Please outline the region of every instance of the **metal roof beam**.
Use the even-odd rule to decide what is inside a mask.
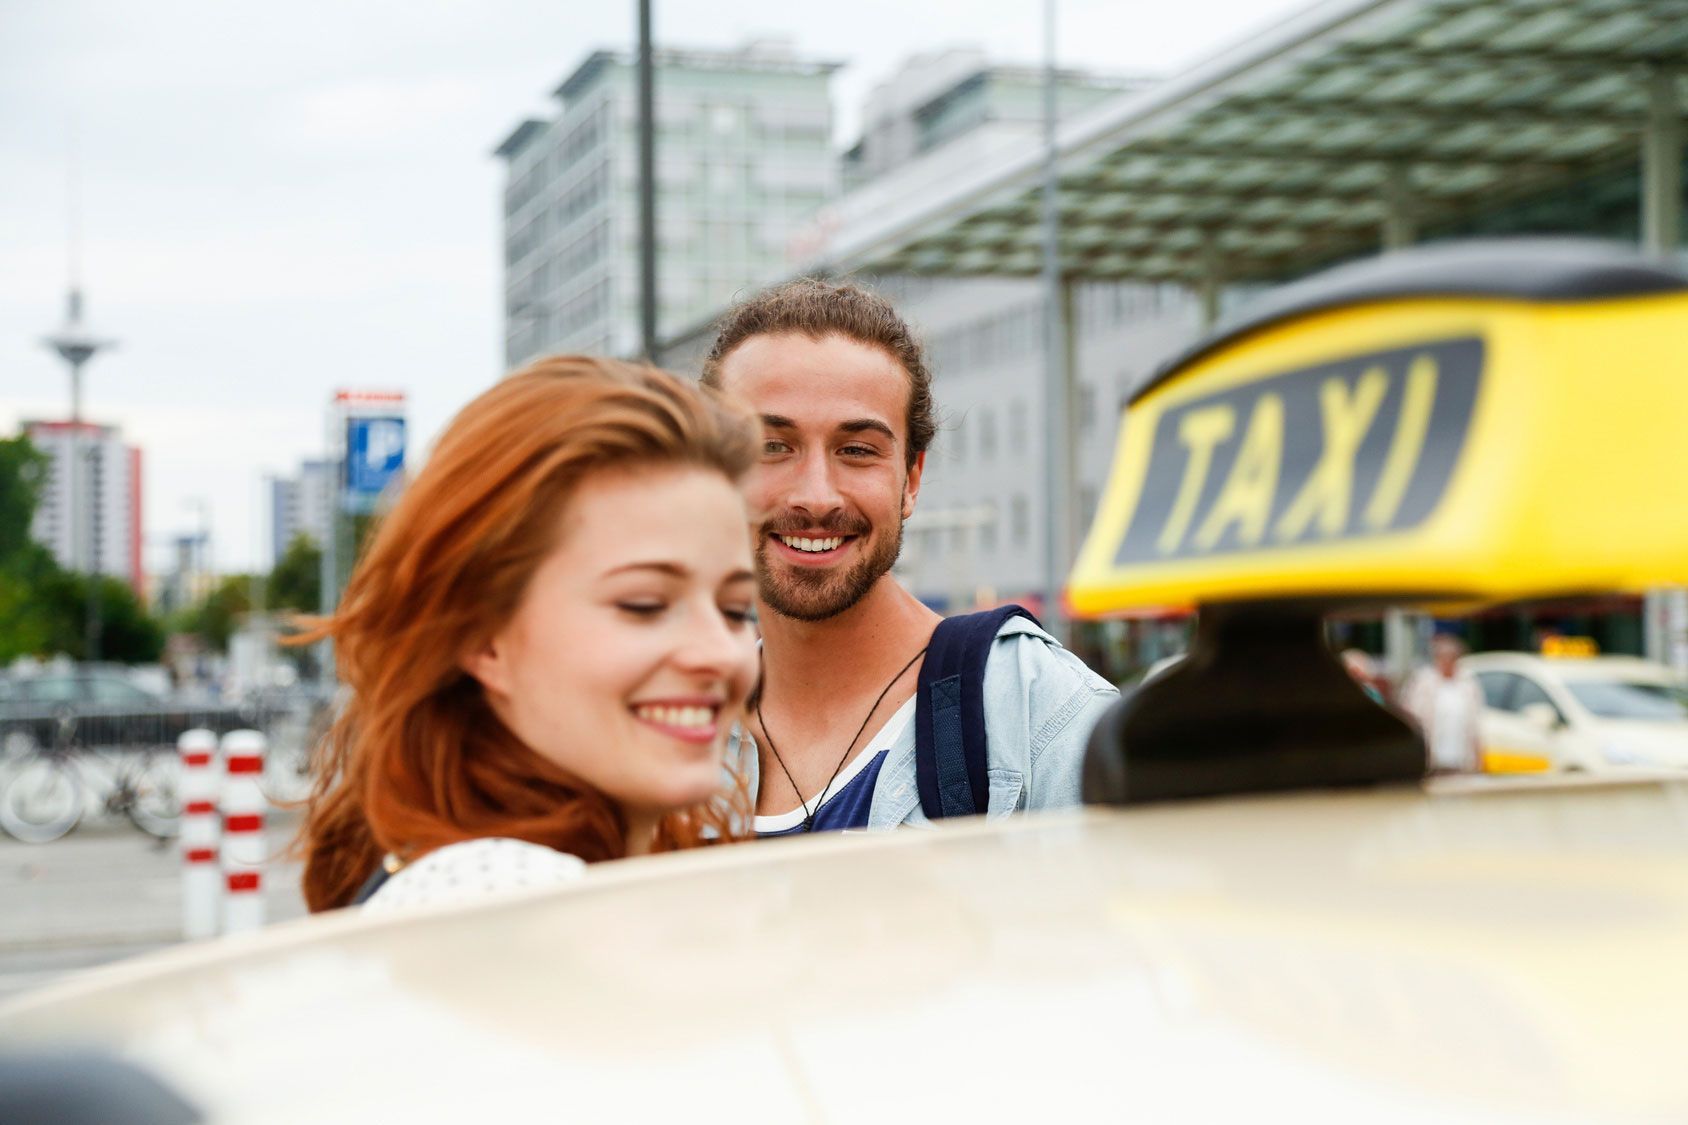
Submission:
[[[1491,167],[1499,171],[1538,170],[1545,174],[1566,175],[1580,167],[1580,163],[1545,161],[1533,155],[1446,155],[1405,150],[1393,153],[1366,151],[1338,151],[1279,145],[1267,146],[1195,144],[1186,145],[1175,142],[1140,142],[1097,161],[1096,168],[1109,170],[1104,173],[1086,171],[1067,174],[1062,181],[1077,183],[1092,175],[1107,175],[1113,184],[1129,187],[1132,181],[1113,170],[1121,165],[1150,160],[1169,163],[1191,159],[1220,162],[1214,173],[1217,177],[1249,171],[1248,165],[1271,167],[1273,175],[1283,175],[1287,170],[1318,169],[1314,174],[1322,176],[1332,165],[1345,169],[1361,165],[1390,166],[1403,163],[1426,168],[1447,167],[1459,170]]]
[[[1361,121],[1385,127],[1431,124],[1461,126],[1480,124],[1507,126],[1547,124],[1617,128],[1639,133],[1645,124],[1645,111],[1639,108],[1635,114],[1587,109],[1547,109],[1535,107],[1502,107],[1480,103],[1427,105],[1417,102],[1370,102],[1282,95],[1239,95],[1227,100],[1222,109],[1207,110],[1185,123],[1182,128],[1193,130],[1211,126],[1221,119],[1234,129],[1239,115],[1268,116],[1268,124],[1305,123],[1328,127]]]
[[[1307,71],[1322,74],[1349,66],[1381,64],[1393,72],[1445,65],[1469,66],[1473,69],[1503,67],[1515,64],[1545,65],[1556,70],[1585,70],[1602,74],[1648,64],[1678,65],[1688,61],[1688,45],[1657,51],[1578,50],[1574,48],[1537,48],[1450,47],[1443,50],[1387,42],[1347,43],[1335,48],[1330,55],[1301,64]],[[1655,23],[1654,32],[1677,31],[1677,23]],[[1677,20],[1688,20],[1688,6],[1680,10]]]

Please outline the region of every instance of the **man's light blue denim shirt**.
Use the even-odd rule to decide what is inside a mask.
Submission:
[[[988,741],[989,819],[1021,810],[1074,807],[1080,803],[1082,765],[1090,733],[1105,710],[1118,698],[1118,691],[1028,618],[1010,618],[1000,629],[985,670],[984,705]],[[890,749],[878,775],[868,822],[869,831],[930,823],[920,808],[916,779],[914,724],[910,722]],[[738,754],[754,800],[759,780],[757,755],[736,727],[729,740],[728,754]]]

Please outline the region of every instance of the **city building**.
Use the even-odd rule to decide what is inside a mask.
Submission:
[[[864,103],[861,138],[841,156],[841,179],[847,192],[981,127],[1010,128],[1015,135],[1034,134],[1042,127],[1044,111],[1044,72],[1038,68],[991,64],[979,49],[966,47],[913,55],[889,78],[875,87]],[[1057,109],[1063,117],[1124,91],[1142,88],[1148,79],[1098,75],[1070,69],[1057,72]]]
[[[789,239],[836,192],[837,166],[831,147],[830,76],[838,64],[800,57],[784,42],[754,42],[735,50],[658,50],[654,55],[660,336],[722,307],[739,291],[784,272]],[[539,355],[565,351],[628,356],[640,351],[636,60],[619,52],[595,51],[553,93],[561,107],[554,117],[525,120],[496,148],[507,169],[504,197],[505,361],[511,368]]]
[[[327,543],[337,475],[337,465],[329,459],[302,460],[298,473],[291,477],[274,476],[269,479],[271,507],[271,566],[279,562],[295,538],[303,534],[320,546]]]
[[[48,468],[31,528],[33,538],[48,548],[60,565],[69,570],[102,574],[129,582],[138,593],[143,589],[142,450],[125,443],[118,427],[84,422],[25,421],[22,427],[34,446],[48,456]],[[82,520],[87,538],[80,554],[73,519]],[[71,474],[71,458],[78,450],[83,459],[81,472]],[[78,497],[71,496],[73,474]]]
[[[156,614],[166,616],[201,605],[214,591],[218,580],[212,566],[210,532],[202,531],[173,535],[170,539],[171,550],[169,570],[154,576],[148,604]]]

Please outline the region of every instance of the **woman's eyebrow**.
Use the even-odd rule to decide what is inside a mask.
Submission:
[[[603,573],[603,578],[638,570],[651,570],[675,577],[686,577],[691,573],[688,568],[677,562],[666,560],[640,560],[619,565]]]

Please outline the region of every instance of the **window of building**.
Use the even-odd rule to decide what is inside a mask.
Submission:
[[[987,462],[994,461],[996,454],[996,432],[994,414],[987,408],[983,408],[980,413],[979,449],[981,460]]]
[[[1017,547],[1026,545],[1029,535],[1029,506],[1025,495],[1017,495],[1012,498],[1010,521],[1010,532],[1012,541]]]
[[[1027,437],[1027,415],[1025,403],[1020,399],[1014,399],[1010,406],[1009,425],[1009,448],[1011,453],[1017,456],[1025,452]]]

